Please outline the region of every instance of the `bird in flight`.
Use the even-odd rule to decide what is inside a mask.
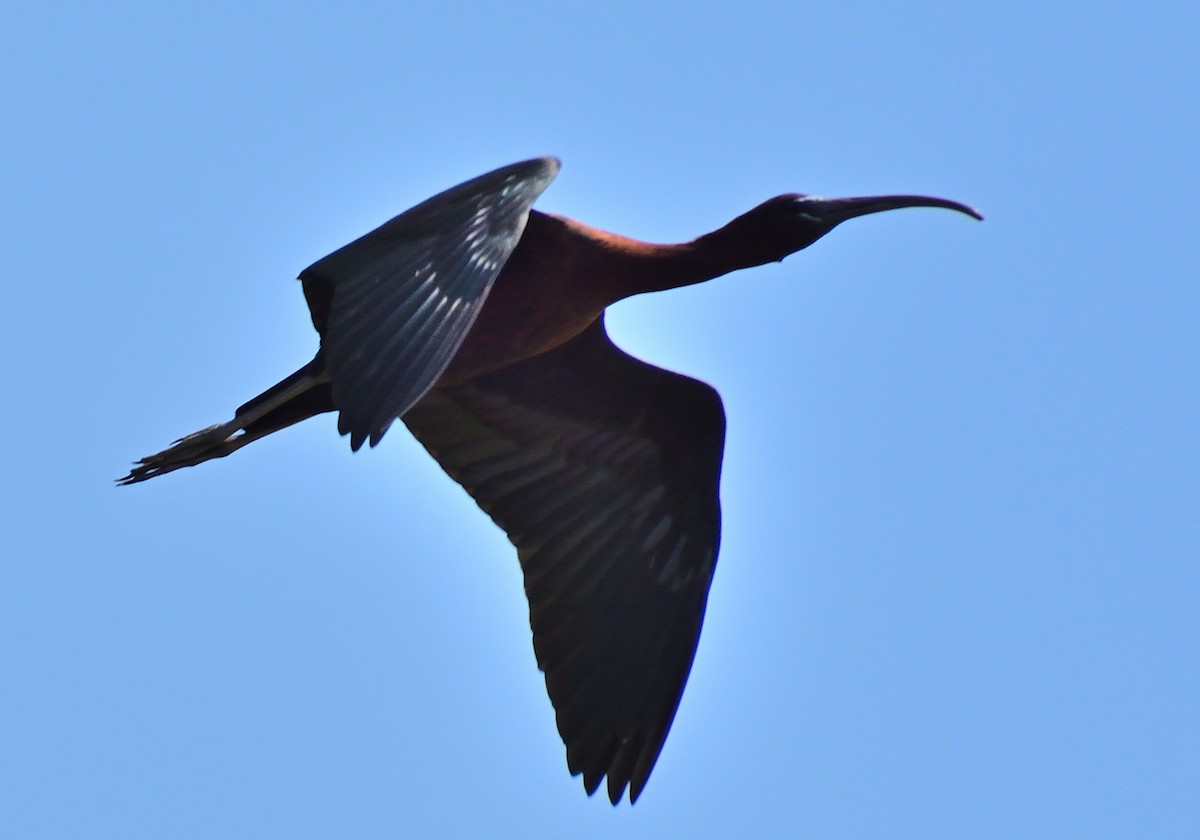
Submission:
[[[306,268],[299,277],[321,345],[311,362],[238,408],[232,420],[200,430],[137,462],[119,484],[133,484],[234,452],[252,441],[324,412],[338,412],[338,432],[349,436],[352,450],[377,443],[399,418],[442,467],[510,537],[523,571],[537,663],[544,676],[572,775],[581,775],[589,796],[605,781],[614,806],[628,789],[631,803],[642,793],[670,729],[693,661],[719,547],[720,507],[718,495],[725,427],[722,401],[713,387],[633,358],[614,345],[605,332],[604,309],[628,296],[696,284],[741,269],[779,260],[810,245],[844,221],[867,214],[908,207],[946,208],[981,219],[977,210],[952,200],[912,195],[828,199],[799,193],[776,196],[691,242],[665,245],[642,242],[531,208],[560,170],[557,158],[541,157],[502,167],[432,197]]]

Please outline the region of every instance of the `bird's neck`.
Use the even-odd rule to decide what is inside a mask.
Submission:
[[[740,269],[780,260],[787,252],[774,243],[750,236],[735,222],[689,242],[674,244],[653,244],[598,230],[570,220],[562,220],[574,229],[572,233],[587,241],[583,265],[577,266],[594,285],[605,306],[636,294],[673,289],[700,283]]]

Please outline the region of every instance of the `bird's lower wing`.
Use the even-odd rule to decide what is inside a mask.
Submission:
[[[501,168],[435,196],[313,264],[300,275],[326,359],[341,434],[349,434],[355,451],[369,438],[374,446],[393,422],[425,394],[449,364],[473,323],[493,283],[520,238],[533,203],[558,172],[558,162],[551,158],[539,158]]]
[[[629,785],[631,802],[637,799],[660,753],[692,665],[718,549],[720,521],[718,486],[724,438],[724,416],[719,396],[706,384],[637,361],[613,346],[600,321],[559,349],[456,386],[431,390],[403,419],[415,436],[508,535],[517,548],[529,602],[536,657],[545,677],[572,774],[582,774],[589,794],[607,777],[609,798],[615,804]]]

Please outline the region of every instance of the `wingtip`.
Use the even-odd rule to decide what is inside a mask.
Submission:
[[[369,438],[373,447],[378,441],[374,431],[364,428],[352,418],[347,417],[346,411],[339,412],[337,425],[338,433],[342,436],[349,436],[351,451],[358,452]]]
[[[343,429],[339,423],[339,433],[344,436],[349,435],[352,452],[358,452],[367,443],[371,449],[379,444],[391,424],[390,423],[380,429],[370,430],[348,428]]]
[[[562,166],[562,160],[556,156],[543,156],[541,160],[548,171],[546,177],[551,178],[556,177]]]
[[[546,155],[525,160],[497,170],[489,174],[505,173],[514,174],[522,180],[540,184],[536,188],[538,193],[545,189],[556,177],[561,169],[562,164],[561,159],[556,156]]]
[[[636,804],[642,793],[648,780],[646,779],[635,779],[630,781],[629,790],[629,801],[631,806]]]

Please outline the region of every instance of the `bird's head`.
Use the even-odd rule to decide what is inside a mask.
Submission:
[[[819,196],[793,193],[778,196],[763,203],[734,220],[726,228],[729,232],[748,239],[747,245],[763,251],[764,261],[779,260],[814,243],[844,221],[868,214],[910,207],[933,207],[953,210],[982,220],[982,215],[972,207],[952,200],[924,196],[908,195],[838,198],[830,199]]]

